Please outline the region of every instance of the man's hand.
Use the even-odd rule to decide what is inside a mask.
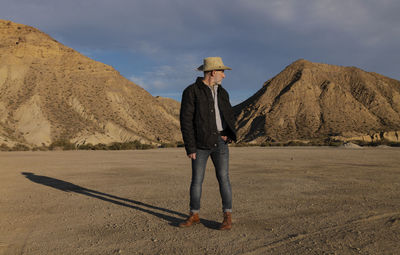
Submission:
[[[221,136],[222,139],[226,142],[227,142],[228,138],[227,136]]]
[[[190,153],[192,154],[188,154],[188,157],[191,159],[196,160],[196,153]]]

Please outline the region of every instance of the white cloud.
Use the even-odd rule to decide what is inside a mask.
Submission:
[[[142,74],[136,75],[136,74],[129,76],[129,79],[147,90],[154,95],[158,92],[159,93],[166,93],[170,91],[176,90],[177,88],[182,89],[190,83],[193,82],[196,75],[195,67],[198,66],[192,62],[193,57],[188,55],[184,55],[178,60],[174,60],[173,63],[175,65],[162,65],[154,67],[149,71],[143,72]]]
[[[135,84],[140,86],[145,89],[147,89],[151,87],[149,86],[148,86],[144,78],[145,77],[139,77],[135,75],[132,75],[128,77],[128,79],[135,83]]]

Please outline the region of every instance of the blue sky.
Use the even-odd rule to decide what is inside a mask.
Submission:
[[[400,1],[396,0],[222,0],[206,0],[200,1],[182,0],[0,0],[0,18],[33,26],[45,32],[62,43],[77,50],[90,58],[103,62],[112,66],[124,76],[143,87],[153,95],[170,97],[180,101],[182,90],[202,74],[194,70],[200,65],[204,57],[213,56],[222,56],[225,65],[232,67],[223,83],[230,93],[232,104],[240,103],[256,92],[264,82],[277,74],[285,67],[297,59],[302,58],[315,62],[346,66],[355,66],[368,71],[373,71],[400,80]]]

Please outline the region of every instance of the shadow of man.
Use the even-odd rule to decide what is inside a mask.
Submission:
[[[177,227],[182,220],[182,219],[187,217],[187,215],[179,212],[168,209],[155,206],[138,201],[130,199],[120,197],[105,193],[90,189],[68,182],[54,178],[45,176],[37,175],[33,173],[29,172],[22,172],[21,174],[31,181],[35,183],[41,184],[47,186],[66,192],[73,192],[95,198],[115,204],[133,209],[144,212],[162,219],[168,221],[170,225]],[[207,227],[216,229],[218,226],[217,222],[201,219],[202,223]],[[179,218],[162,213],[161,212],[167,213],[182,217],[182,218]],[[162,211],[158,212],[154,210]]]

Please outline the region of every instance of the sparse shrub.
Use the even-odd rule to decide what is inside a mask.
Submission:
[[[400,147],[400,142],[390,142],[386,145],[393,147]]]
[[[249,143],[241,142],[239,143],[232,143],[231,146],[236,147],[248,147],[261,146],[261,144],[255,143]]]
[[[63,139],[64,140],[57,140],[50,144],[49,146],[49,150],[54,150],[58,149],[67,150],[75,150],[76,148],[75,144],[71,143],[67,140]]]
[[[287,143],[283,145],[285,146],[306,146],[309,144],[299,141],[290,141]]]
[[[134,141],[126,142],[122,143],[118,142],[113,143],[106,147],[110,150],[127,150],[144,149],[149,149],[154,148],[154,146],[149,144],[143,144],[139,142],[141,141],[136,140]]]
[[[77,149],[80,150],[95,150],[95,146],[93,144],[89,143],[85,144],[82,144],[77,146]]]
[[[94,146],[94,150],[108,150],[108,148],[106,144],[100,143],[95,145]]]
[[[345,143],[342,141],[337,141],[331,140],[333,141],[329,141],[328,144],[330,146],[338,147],[343,145]]]
[[[271,145],[271,143],[266,141],[266,142],[261,143],[260,146],[263,147],[270,147]]]
[[[360,146],[367,146],[374,147],[382,145],[384,145],[392,147],[400,147],[400,143],[399,142],[395,142],[389,141],[385,139],[381,139],[383,140],[369,142],[357,140],[352,142]]]
[[[177,146],[177,144],[173,143],[163,143],[158,147],[163,148],[176,148]]]
[[[328,137],[330,138],[326,138],[324,141],[324,144],[329,146],[338,147],[343,145],[344,143],[344,141],[335,139],[331,137]]]
[[[368,146],[376,147],[377,146],[382,144],[380,142],[372,141],[374,142],[369,142],[358,140],[354,140],[350,141],[350,142],[363,147]]]
[[[30,149],[29,147],[23,144],[19,144],[19,143],[15,145],[10,149],[13,151],[29,151]]]
[[[400,142],[389,141],[385,139],[384,139],[380,141],[380,145],[386,145],[392,147],[400,147]]]
[[[107,146],[107,149],[110,150],[121,150],[121,143],[117,142],[115,142]]]
[[[0,151],[11,151],[11,148],[7,146],[7,145],[3,143],[3,144],[0,145]]]
[[[322,146],[327,145],[324,141],[320,140],[313,140],[309,142],[310,146]]]
[[[32,148],[32,151],[47,151],[49,150],[49,146],[48,148],[47,146],[43,144],[42,146],[36,146]]]

